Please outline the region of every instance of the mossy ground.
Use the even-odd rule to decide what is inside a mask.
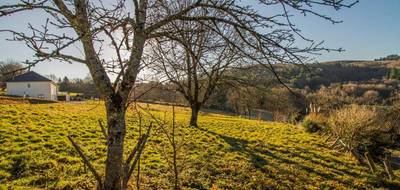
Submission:
[[[366,166],[358,166],[352,156],[329,149],[320,136],[307,133],[295,126],[286,124],[249,120],[238,117],[204,113],[200,113],[199,128],[186,126],[190,111],[185,108],[177,108],[177,140],[181,146],[178,165],[183,166],[180,182],[184,189],[209,189],[213,186],[219,189],[352,189],[398,186],[400,181],[387,182],[382,175],[371,174]],[[21,104],[4,104],[0,106],[0,188],[25,189],[82,189],[94,187],[94,178],[84,167],[77,153],[69,142],[66,136],[70,133],[83,149],[100,173],[104,171],[104,165],[106,149],[105,141],[98,125],[98,119],[105,119],[105,110],[102,102],[87,102],[83,103]],[[154,127],[148,145],[141,160],[141,175],[140,179],[143,189],[171,189],[172,177],[166,158],[170,159],[170,150],[165,135],[160,128]],[[137,139],[139,130],[137,114],[131,110],[127,114],[128,133],[126,137],[126,152],[132,149]],[[155,105],[151,105],[149,110],[154,114],[171,122],[171,107]],[[143,112],[145,125],[151,122],[150,118]],[[131,187],[136,186],[133,177]],[[400,172],[396,171],[398,177]]]

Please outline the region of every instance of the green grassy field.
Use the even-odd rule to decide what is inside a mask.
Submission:
[[[370,173],[366,166],[360,166],[348,155],[329,149],[320,136],[306,133],[298,127],[286,124],[249,120],[238,117],[201,113],[199,128],[186,127],[189,114],[187,109],[179,108],[177,112],[177,141],[182,144],[179,156],[179,165],[183,167],[181,174],[181,184],[184,189],[209,189],[213,186],[219,189],[352,189],[398,186],[400,181],[388,182]],[[104,171],[105,151],[105,141],[97,124],[98,118],[105,119],[104,104],[93,102],[82,103],[22,104],[0,104],[0,189],[82,189],[94,187],[94,178],[83,166],[78,155],[66,137],[70,133],[89,156],[98,171]],[[141,172],[140,179],[143,189],[170,189],[172,184],[172,176],[165,157],[170,158],[170,150],[165,137],[159,128],[154,128],[141,161]],[[131,150],[138,136],[137,114],[130,110],[127,115],[128,133],[126,140],[126,150]],[[152,105],[149,110],[154,114],[163,118],[165,110],[167,120],[171,121],[171,107]],[[144,122],[148,123],[152,120],[146,117]],[[136,186],[133,178],[131,187]],[[396,171],[398,177],[400,172]]]

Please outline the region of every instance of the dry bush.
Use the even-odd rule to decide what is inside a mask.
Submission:
[[[375,90],[366,90],[368,91],[364,92],[363,96],[364,98],[373,99],[377,99],[379,96],[379,92],[378,92]]]
[[[378,91],[374,90],[369,90],[365,91],[362,98],[360,98],[363,103],[369,104],[373,104],[379,101],[379,97],[380,95]]]
[[[377,119],[381,126],[379,129],[379,132],[375,138],[377,142],[377,143],[392,146],[398,146],[399,144],[398,145],[400,138],[400,109],[397,107],[385,107],[378,109],[379,113],[379,115]]]
[[[332,113],[329,118],[328,122],[332,133],[346,143],[350,148],[367,149],[375,151],[380,147],[397,146],[397,142],[399,138],[400,130],[399,132],[400,122],[400,113],[399,109],[383,107],[352,105],[351,106],[345,107]]]
[[[307,118],[305,119],[309,119],[322,124],[326,125],[328,121],[328,117],[324,114],[318,113],[311,113],[305,117]]]
[[[371,139],[379,128],[377,121],[377,117],[378,113],[375,109],[369,107],[356,105],[350,105],[352,106],[342,108],[331,114],[329,118],[329,123],[331,132],[345,142],[349,147],[354,148],[358,148],[361,146],[370,146],[373,140]]]
[[[341,89],[341,85],[336,84],[334,85],[333,85],[329,88],[322,88],[318,91],[317,92],[308,94],[307,97],[308,101],[313,103],[314,104],[319,107],[321,107],[320,111],[324,113],[328,113],[332,111],[333,110],[339,109],[345,105],[346,105],[353,101],[343,89]]]

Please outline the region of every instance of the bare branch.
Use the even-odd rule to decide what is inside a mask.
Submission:
[[[99,126],[101,129],[103,135],[106,140],[108,139],[108,136],[106,131],[102,123],[101,119],[99,119],[98,122]]]
[[[70,135],[67,136],[69,140],[78,153],[80,157],[81,157],[83,162],[89,169],[89,170],[94,176],[100,187],[103,187],[103,184],[100,176],[95,169],[83,152],[79,145],[76,143]]]

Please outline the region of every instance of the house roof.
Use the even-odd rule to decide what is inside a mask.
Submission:
[[[11,79],[5,82],[53,82],[53,81],[33,71],[30,71],[23,74],[16,76]]]

